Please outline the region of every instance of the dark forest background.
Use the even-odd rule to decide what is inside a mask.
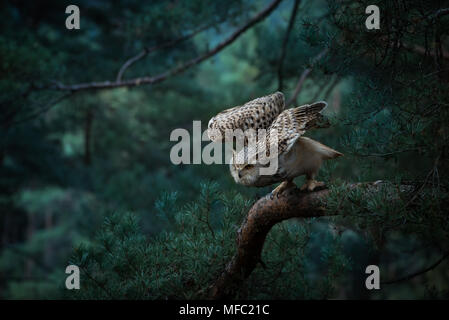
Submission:
[[[170,132],[178,127],[192,131],[192,120],[201,120],[204,129],[209,119],[223,109],[281,90],[291,107],[324,99],[330,104],[325,113],[333,126],[306,133],[346,155],[323,166],[319,178],[327,182],[332,194],[324,205],[337,216],[313,219],[293,219],[277,224],[268,235],[262,255],[264,266],[258,265],[246,282],[233,293],[236,298],[295,299],[416,299],[449,297],[448,145],[449,97],[449,1],[385,0],[183,1],[10,1],[0,2],[0,299],[100,298],[156,299],[205,298],[208,286],[218,277],[235,251],[235,233],[253,203],[273,188],[253,189],[235,185],[226,165],[173,165],[170,161]],[[81,289],[75,292],[64,289],[66,265],[73,263],[81,267]],[[365,267],[370,264],[380,265],[382,290],[367,291]],[[80,6],[81,30],[67,30],[65,9],[70,3]],[[380,6],[380,30],[367,30],[365,7],[372,4]],[[383,187],[376,193],[344,189],[348,183],[383,180]]]

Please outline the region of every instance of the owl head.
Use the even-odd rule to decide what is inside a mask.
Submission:
[[[232,151],[234,152],[230,161],[230,168],[231,174],[235,181],[237,183],[248,186],[257,186],[261,177],[260,172],[260,168],[266,166],[258,162],[253,160],[253,157],[251,157],[251,151],[249,151],[250,156],[248,158],[248,149],[246,146],[239,152]]]
[[[255,185],[255,184],[260,176],[259,173],[259,169],[257,164],[236,164],[231,161],[230,165],[230,169],[232,177],[234,178],[235,182],[240,184],[250,186]]]

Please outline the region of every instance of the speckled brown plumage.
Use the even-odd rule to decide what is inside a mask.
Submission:
[[[226,137],[225,132],[228,129],[234,130],[239,129],[244,131],[250,129],[258,130],[259,129],[267,129],[276,118],[285,108],[285,102],[284,95],[280,92],[276,92],[276,93],[255,99],[246,103],[243,105],[224,110],[210,120],[208,126],[208,133],[211,140],[217,142],[224,141]],[[218,131],[220,135],[215,134],[214,130]]]
[[[274,143],[272,136],[275,129],[277,132],[278,152],[280,154],[288,151],[297,138],[304,134],[306,130],[312,128],[314,121],[320,114],[319,112],[327,106],[327,102],[321,101],[309,105],[305,105],[283,111],[271,125],[268,131],[268,144]]]
[[[311,104],[285,110],[277,117],[267,130],[266,140],[258,142],[257,146],[250,146],[239,151],[235,157],[235,163],[253,163],[258,157],[258,155],[265,151],[265,153],[269,158],[270,154],[270,146],[275,146],[278,151],[277,156],[279,156],[286,152],[288,152],[298,138],[305,133],[306,129],[312,128],[316,118],[320,116],[319,112],[327,106],[326,102],[321,101]]]
[[[241,129],[244,135],[243,146],[236,144],[236,148],[230,161],[230,172],[236,183],[248,186],[260,187],[282,182],[272,193],[278,194],[294,186],[293,179],[301,175],[306,175],[306,182],[302,189],[311,191],[315,188],[324,184],[314,179],[323,161],[337,158],[343,154],[307,137],[301,137],[307,130],[314,127],[322,127],[320,123],[323,117],[320,113],[328,104],[324,101],[285,110],[284,96],[279,91],[274,94],[253,100],[241,106],[225,110],[210,120],[208,130],[209,137],[214,141],[231,141],[235,137],[239,140],[240,133],[234,130]],[[226,136],[227,129],[231,129],[232,136]],[[250,137],[256,132],[257,142]]]

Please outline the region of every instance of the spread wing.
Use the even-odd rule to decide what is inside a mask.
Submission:
[[[271,125],[267,131],[266,140],[258,141],[257,147],[250,146],[241,150],[236,157],[236,163],[255,163],[259,157],[259,154],[263,154],[264,151],[268,157],[275,156],[270,154],[270,146],[277,147],[278,155],[289,151],[299,137],[303,135],[308,129],[313,128],[321,117],[320,111],[321,111],[328,105],[323,100],[309,105],[304,105],[299,107],[288,109],[282,112]]]
[[[321,101],[309,105],[305,105],[283,111],[276,119],[269,128],[267,138],[267,143],[270,145],[276,142],[272,139],[277,139],[279,154],[289,151],[298,138],[304,134],[309,129],[313,128],[321,116],[320,112],[327,107],[327,102]],[[276,132],[278,136],[274,136]]]
[[[281,112],[285,109],[285,102],[284,95],[280,92],[276,92],[276,93],[255,99],[244,104],[244,105],[235,107],[222,111],[210,120],[208,126],[208,133],[209,137],[212,141],[219,142],[225,140],[225,134],[226,130],[233,130],[240,129],[244,131],[248,129],[267,129]]]

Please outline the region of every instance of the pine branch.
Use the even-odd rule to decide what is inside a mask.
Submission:
[[[340,214],[336,212],[328,214],[320,202],[328,196],[330,191],[326,188],[311,192],[302,192],[296,188],[284,193],[278,198],[276,197],[272,199],[267,195],[257,201],[249,211],[247,217],[238,231],[237,242],[237,252],[226,266],[225,269],[215,282],[209,289],[209,297],[212,299],[220,299],[232,297],[234,291],[252,272],[256,266],[261,260],[261,255],[266,236],[273,226],[285,220],[292,218],[304,218],[330,216]],[[377,181],[372,183],[356,183],[349,185],[349,189],[361,187],[367,187],[375,189],[383,183],[382,181]]]
[[[427,50],[426,48],[416,44],[410,44],[403,42],[401,42],[402,47],[411,52],[416,53],[420,55],[428,55],[434,57],[438,54],[436,50]],[[449,52],[448,52],[443,49],[441,53],[442,58],[445,59],[449,59]]]
[[[287,46],[290,34],[295,22],[296,17],[299,5],[301,1],[299,0],[295,0],[290,18],[283,42],[282,46],[281,53],[278,65],[278,91],[282,91],[283,89],[283,64],[285,59]]]
[[[306,79],[309,74],[313,69],[316,63],[323,58],[324,55],[328,52],[328,48],[327,48],[322,51],[315,57],[314,57],[310,66],[303,71],[295,88],[295,90],[291,97],[287,100],[286,105],[287,106],[291,105],[296,99],[299,94]]]
[[[114,81],[92,82],[69,85],[58,83],[50,88],[57,90],[76,92],[76,91],[87,90],[109,89],[113,88],[138,86],[144,84],[154,84],[162,82],[175,75],[179,74],[196,65],[212,57],[231,44],[246,31],[264,19],[275,10],[282,0],[274,0],[265,8],[258,13],[244,25],[235,31],[228,37],[217,45],[212,49],[203,54],[167,71],[161,73],[155,76],[147,76],[124,80]],[[136,59],[140,56],[139,54]]]
[[[12,122],[11,125],[15,125],[29,121],[35,118],[44,113],[45,113],[60,102],[73,95],[75,93],[73,92],[69,91],[63,93],[58,97],[48,102],[44,105],[40,107],[36,108],[38,110],[22,118]]]
[[[447,258],[449,257],[449,251],[448,251],[439,259],[434,263],[428,267],[422,270],[415,272],[404,277],[403,277],[396,279],[383,282],[380,283],[382,284],[392,284],[405,281],[410,280],[416,277],[424,274],[434,269],[439,265]]]
[[[431,18],[437,18],[442,16],[447,15],[449,14],[449,8],[443,8],[441,9],[440,9],[431,16]]]
[[[149,48],[144,48],[141,52],[127,60],[122,66],[119,71],[115,82],[120,82],[125,71],[132,65],[136,62],[140,60],[151,53],[156,51],[173,47],[183,42],[192,38],[203,31],[207,30],[207,29],[211,28],[212,24],[209,24],[198,29],[186,35],[159,45],[154,46]]]

